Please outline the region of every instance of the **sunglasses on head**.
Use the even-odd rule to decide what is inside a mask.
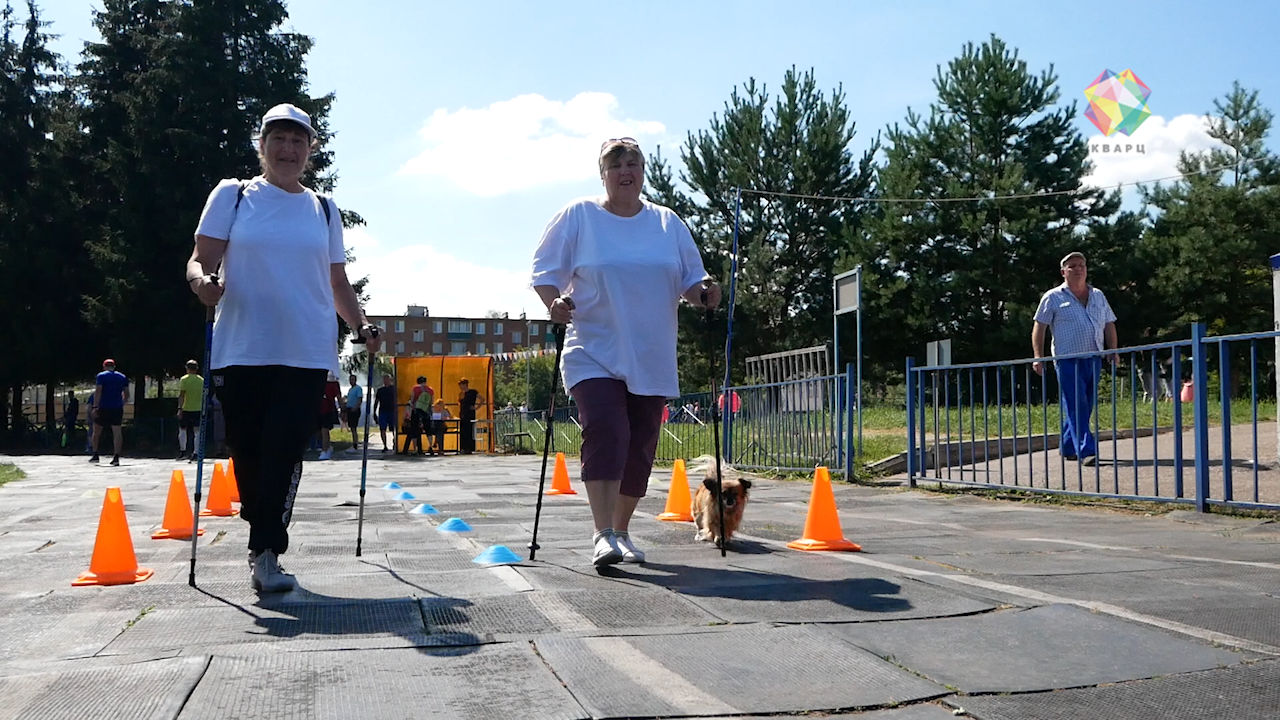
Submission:
[[[622,137],[620,138],[615,138],[609,139],[603,142],[600,148],[602,152],[610,144],[616,143],[628,145],[638,148],[639,146],[637,141],[631,137]]]

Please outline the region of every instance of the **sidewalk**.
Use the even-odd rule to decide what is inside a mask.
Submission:
[[[306,463],[284,564],[303,589],[261,599],[249,587],[245,557],[247,524],[237,518],[202,518],[196,590],[187,586],[190,543],[149,539],[161,520],[171,469],[182,466],[193,488],[192,465],[126,458],[121,468],[91,466],[80,457],[4,457],[29,474],[0,492],[0,718],[586,718],[797,715],[875,720],[940,720],[960,716],[992,720],[1091,718],[1275,718],[1280,699],[1280,523],[1176,510],[1158,517],[994,501],[971,496],[845,486],[835,488],[845,536],[865,547],[863,553],[801,553],[784,547],[802,534],[810,487],[808,483],[760,481],[753,489],[744,527],[727,558],[693,538],[693,524],[654,521],[663,508],[670,473],[658,471],[631,531],[650,562],[597,572],[590,565],[590,515],[574,461],[569,467],[578,496],[545,497],[536,562],[527,561],[541,458],[472,456],[421,460],[370,456],[362,558],[355,557],[360,459]],[[133,586],[72,588],[69,582],[88,567],[105,487],[121,486],[138,561],[156,575]],[[479,567],[470,560],[493,544],[504,544],[526,559],[516,566]],[[436,531],[437,524],[462,517],[474,530],[457,536]],[[417,498],[398,502],[382,486],[394,480]],[[431,503],[440,515],[408,514],[417,503]]]
[[[970,462],[973,453],[969,450],[962,464],[958,451],[950,469],[945,466],[927,471],[929,476],[971,482],[1092,492],[1119,493],[1150,497],[1178,498],[1178,440],[1171,428],[1155,436],[1106,439],[1098,443],[1098,461],[1093,467],[1065,460],[1056,448],[1017,453],[1009,452],[993,453],[989,459]],[[1280,465],[1276,458],[1276,427],[1274,422],[1265,422],[1255,427],[1251,424],[1232,425],[1230,433],[1232,497],[1237,501],[1280,504]],[[1223,500],[1226,478],[1222,448],[1223,429],[1219,426],[1211,429],[1209,448],[1210,499]],[[1186,429],[1181,436],[1181,498],[1196,498],[1194,430]]]

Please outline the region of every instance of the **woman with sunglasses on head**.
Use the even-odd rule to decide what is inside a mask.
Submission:
[[[338,313],[367,340],[367,351],[375,354],[381,344],[363,312],[346,273],[341,217],[331,201],[300,184],[318,142],[309,115],[291,104],[272,107],[262,118],[258,148],[262,174],[250,180],[222,180],[209,196],[196,231],[194,252],[187,264],[186,279],[203,304],[218,307],[212,338],[211,385],[221,401],[241,499],[241,517],[250,523],[248,543],[252,586],[262,592],[283,592],[294,588],[295,579],[280,568],[277,557],[289,549],[288,529],[304,451],[315,428],[328,374],[338,372]]]
[[[644,562],[644,555],[629,537],[629,523],[640,498],[644,497],[655,454],[665,399],[679,396],[676,355],[678,301],[683,298],[694,306],[717,307],[721,295],[719,286],[709,278],[688,228],[671,210],[643,199],[644,158],[634,138],[606,140],[599,152],[598,167],[606,196],[575,200],[555,215],[547,227],[533,257],[532,286],[549,310],[551,322],[568,325],[561,362],[563,380],[578,407],[582,426],[581,477],[586,488],[594,522],[593,564],[600,566],[624,562]]]

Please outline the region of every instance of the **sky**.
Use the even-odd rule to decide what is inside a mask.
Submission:
[[[336,93],[330,120],[339,181],[333,199],[367,219],[367,226],[347,231],[346,241],[356,254],[350,277],[369,276],[369,314],[402,314],[408,304],[426,305],[433,316],[481,316],[490,311],[546,317],[527,280],[532,253],[549,218],[574,198],[602,193],[594,158],[603,139],[629,135],[677,162],[687,133],[705,130],[736,88],[752,78],[774,90],[788,69],[813,70],[821,89],[841,88],[858,130],[850,149],[860,156],[878,133],[934,102],[936,71],[972,44],[998,35],[1037,73],[1053,67],[1063,103],[1078,102],[1078,128],[1095,145],[1105,138],[1084,115],[1084,91],[1103,70],[1132,70],[1150,89],[1150,117],[1129,139],[1117,134],[1109,142],[1143,143],[1147,153],[1097,154],[1092,182],[1101,186],[1173,176],[1178,152],[1212,147],[1203,118],[1237,79],[1273,110],[1280,110],[1280,57],[1272,35],[1280,23],[1280,4],[1222,0],[1212,3],[1134,1],[1103,6],[1087,3],[906,1],[887,7],[856,0],[579,2],[348,0],[291,0],[285,28],[315,39],[307,62],[312,94]],[[101,0],[45,0],[39,3],[63,58],[76,62],[86,41],[97,40],[91,17]]]

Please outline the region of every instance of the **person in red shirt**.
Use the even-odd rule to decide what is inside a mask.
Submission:
[[[412,390],[410,406],[410,422],[402,452],[408,455],[411,442],[417,445],[417,454],[424,454],[421,435],[425,432],[430,432],[431,426],[431,412],[434,396],[434,390],[427,383],[425,376],[419,376],[416,384]]]
[[[320,427],[322,442],[322,451],[318,460],[330,460],[333,454],[330,435],[332,428],[339,423],[339,413],[338,404],[341,391],[340,385],[335,375],[330,373],[326,383],[323,397],[321,402]]]

